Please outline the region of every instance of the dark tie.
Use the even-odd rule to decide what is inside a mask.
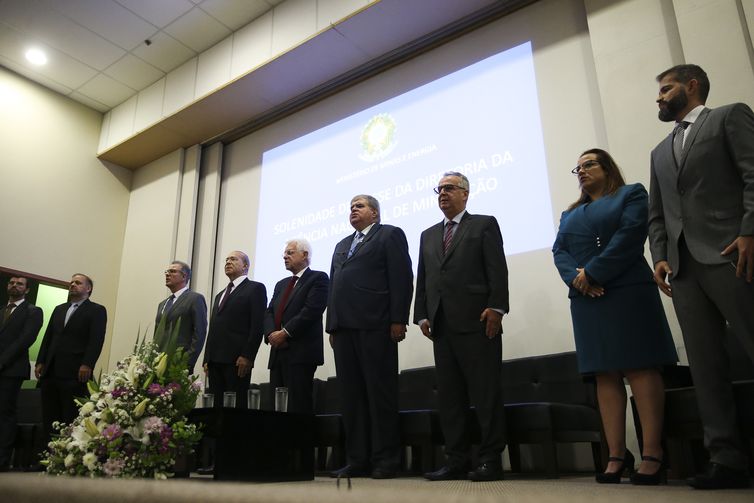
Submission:
[[[683,152],[684,144],[684,136],[686,128],[690,125],[691,122],[683,121],[678,123],[674,129],[673,145],[673,149],[676,162],[677,165],[680,166]]]
[[[13,309],[17,306],[13,303],[7,305],[4,311],[2,323],[4,325],[7,321],[9,318],[13,310]]]
[[[169,298],[166,303],[163,310],[163,314],[167,314],[170,310],[172,307],[175,300],[175,296],[174,294],[169,297]]]
[[[298,279],[298,276],[293,276],[289,282],[284,292],[280,303],[275,313],[275,329],[280,331],[283,313],[287,304],[289,298]]]
[[[233,282],[230,282],[227,287],[218,307],[218,311],[222,310],[228,299],[229,295],[230,295],[234,285]]]
[[[364,236],[359,230],[354,238],[352,242],[348,253],[347,258],[350,258],[353,254],[357,246],[362,242]]]
[[[443,242],[443,253],[446,253],[452,241],[453,235],[453,229],[457,222],[451,220],[446,223],[446,227]]]

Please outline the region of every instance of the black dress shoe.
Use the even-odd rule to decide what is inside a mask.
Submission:
[[[392,479],[397,477],[397,469],[393,467],[387,466],[377,467],[373,468],[371,475],[371,479]]]
[[[637,471],[630,475],[630,480],[633,485],[658,485],[662,483],[667,484],[667,470],[664,458],[662,459],[646,455],[642,456],[642,460],[651,461],[658,464],[657,470],[653,473],[649,474],[641,473]]]
[[[443,466],[443,467],[436,471],[432,472],[428,472],[423,475],[427,480],[433,481],[456,480],[467,480],[467,470],[462,467]]]
[[[489,462],[481,463],[475,470],[469,472],[468,475],[469,480],[476,481],[490,481],[503,480],[503,471],[501,463]]]
[[[337,470],[330,472],[330,478],[348,478],[363,477],[368,475],[369,473],[367,469],[363,467],[354,466],[349,464]]]
[[[718,463],[711,462],[704,473],[692,478],[688,480],[688,484],[695,489],[709,490],[720,489],[747,488],[751,486],[747,471],[734,469]]]
[[[212,466],[204,467],[200,467],[196,469],[196,473],[199,475],[214,475],[214,465],[210,465]]]

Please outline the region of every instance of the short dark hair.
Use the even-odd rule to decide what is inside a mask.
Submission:
[[[692,80],[696,80],[699,86],[699,96],[703,102],[706,102],[710,89],[710,81],[705,71],[697,65],[691,64],[685,64],[681,65],[677,65],[664,71],[656,77],[657,83],[669,75],[677,81],[685,85]]]
[[[71,276],[80,276],[84,277],[86,281],[90,288],[89,297],[93,292],[93,281],[90,277],[85,274],[81,273],[75,273]]]
[[[621,187],[625,185],[625,181],[615,160],[611,157],[609,153],[604,150],[597,148],[593,148],[583,152],[579,157],[589,154],[594,154],[601,167],[605,172],[607,183],[606,189],[604,195],[610,195],[614,193]],[[586,192],[582,190],[579,199],[572,203],[567,209],[570,210],[575,208],[592,200]]]
[[[187,283],[190,280],[191,276],[191,267],[186,263],[182,261],[176,260],[175,260],[171,262],[171,265],[179,265],[182,273],[183,273],[186,278]]]
[[[9,278],[8,283],[13,279],[24,279],[26,284],[27,289],[30,288],[30,280],[28,277],[21,275],[11,275]]]

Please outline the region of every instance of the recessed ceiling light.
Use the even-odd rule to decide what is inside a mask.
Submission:
[[[47,63],[47,57],[45,53],[40,49],[32,48],[27,51],[25,55],[28,61],[36,65],[43,65]]]

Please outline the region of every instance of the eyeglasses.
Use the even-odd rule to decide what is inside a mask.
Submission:
[[[433,191],[437,194],[439,195],[443,192],[452,192],[458,189],[464,190],[468,190],[463,187],[457,185],[449,184],[444,184],[446,185],[441,185],[434,188]]]
[[[577,176],[580,170],[588,171],[596,166],[600,165],[600,162],[595,160],[588,160],[577,166],[571,170],[571,173]]]
[[[178,274],[183,273],[181,272],[183,271],[179,270],[168,269],[163,272],[166,274]]]

